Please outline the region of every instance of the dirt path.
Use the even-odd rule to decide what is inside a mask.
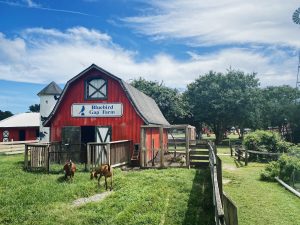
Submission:
[[[112,191],[107,191],[109,192],[104,192],[100,194],[98,194],[85,198],[81,198],[74,201],[73,200],[72,206],[75,207],[81,206],[86,204],[90,202],[96,202],[101,201],[105,198],[113,193]]]

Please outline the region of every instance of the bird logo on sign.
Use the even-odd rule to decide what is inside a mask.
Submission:
[[[85,115],[84,110],[85,112],[85,106],[82,106],[82,107],[79,113],[82,117],[83,116]]]

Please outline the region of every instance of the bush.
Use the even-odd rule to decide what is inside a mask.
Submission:
[[[279,178],[288,183],[292,182],[291,181],[292,176],[294,172],[295,171],[300,170],[300,159],[294,156],[289,156],[285,154],[281,156],[277,162],[279,166]]]
[[[288,152],[288,149],[292,147],[293,145],[292,143],[284,141],[281,137],[279,133],[271,131],[257,130],[246,135],[243,142],[244,146],[248,149],[260,151],[265,152],[275,152],[273,153],[280,152]]]
[[[298,144],[299,145],[294,145],[289,148],[288,153],[289,155],[294,156],[300,158],[300,145]]]
[[[261,180],[268,181],[275,181],[275,177],[279,176],[280,169],[279,168],[279,163],[274,161],[273,161],[269,163],[268,163],[265,168],[265,170],[261,172],[260,176]]]
[[[261,179],[261,180],[270,181],[274,181],[274,178],[277,176],[285,182],[287,183],[291,183],[294,171],[300,171],[300,160],[298,157],[286,155],[287,154],[283,154],[279,159],[278,161],[274,161],[267,164],[264,171],[262,171],[260,175]]]

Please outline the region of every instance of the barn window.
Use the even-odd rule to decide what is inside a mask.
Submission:
[[[94,78],[96,79],[91,79],[86,81],[86,99],[106,99],[107,97],[107,80],[102,79],[98,78]]]

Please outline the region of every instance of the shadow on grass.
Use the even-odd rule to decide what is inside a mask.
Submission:
[[[183,224],[193,224],[202,225],[215,224],[214,219],[214,212],[213,203],[212,188],[210,174],[210,169],[202,169],[201,170],[197,170],[194,178],[193,183],[192,189],[190,193],[190,197],[188,203],[188,209],[186,212],[184,222]]]
[[[239,161],[236,159],[234,159],[234,162],[237,168],[244,167],[244,164],[240,161]]]
[[[19,166],[18,167],[20,166],[24,166],[24,161],[17,161],[12,164]]]
[[[68,181],[67,180],[66,181],[65,176],[59,176],[57,179],[58,184],[59,183],[63,183]]]

